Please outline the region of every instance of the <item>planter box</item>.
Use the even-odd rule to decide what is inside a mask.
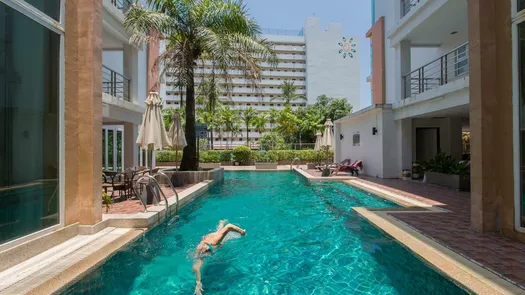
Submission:
[[[221,163],[200,163],[199,166],[200,168],[205,169],[210,169],[219,168],[221,167]]]
[[[307,163],[306,166],[307,164],[307,169],[311,170],[312,169],[316,169],[316,166],[318,166],[314,163]]]
[[[470,177],[468,176],[462,177],[458,175],[446,174],[434,172],[425,172],[427,183],[435,184],[452,188],[460,190],[470,191]]]
[[[256,169],[277,169],[277,167],[278,163],[255,163]]]

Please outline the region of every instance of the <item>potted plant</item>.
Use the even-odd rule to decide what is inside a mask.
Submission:
[[[113,205],[113,200],[107,193],[103,192],[102,193],[102,201],[103,205],[105,205],[106,210],[106,214],[108,213],[111,208],[112,203]]]
[[[272,158],[270,154],[265,151],[264,151],[257,153],[256,164],[255,162],[256,169],[277,169],[278,163],[274,161],[272,161]]]
[[[235,162],[241,165],[249,165],[251,158],[251,150],[249,147],[245,146],[238,146],[233,150],[233,154],[234,160]]]
[[[464,162],[457,162],[451,155],[447,155],[443,153],[438,153],[435,157],[423,163],[422,167],[425,172],[425,178],[428,183],[440,185],[460,190],[470,190],[470,168],[468,164]]]

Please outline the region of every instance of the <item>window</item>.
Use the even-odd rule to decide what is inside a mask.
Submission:
[[[517,133],[517,141],[514,142],[515,162],[516,167],[514,167],[517,174],[515,179],[517,180],[515,194],[516,194],[515,201],[515,225],[523,231],[525,227],[525,17],[522,10],[525,10],[525,0],[516,0],[516,6],[521,13],[514,14],[512,17],[513,23],[513,38],[518,39],[512,44],[518,44],[514,51],[518,54],[513,56],[513,62],[517,60],[517,66],[513,72],[513,82],[518,91],[514,93],[513,104],[513,112],[515,117],[514,124],[514,132]]]
[[[360,135],[359,133],[355,133],[353,136],[353,146],[360,146]]]
[[[466,45],[458,48],[455,53],[455,76],[459,76],[468,72],[468,56],[467,47]]]
[[[25,0],[25,1],[52,18],[57,21],[60,21],[59,17],[60,15],[60,0]]]
[[[0,244],[38,231],[59,224],[60,191],[59,186],[59,124],[60,112],[59,108],[60,94],[59,87],[60,73],[60,40],[61,36],[6,5],[0,2],[0,43],[3,47],[0,51],[0,66],[2,70],[0,76],[0,202]],[[53,18],[58,19],[59,13],[58,1],[41,1],[29,2]]]
[[[518,36],[520,36],[518,45],[519,85],[519,110],[518,108],[519,116],[519,155],[520,159],[519,164],[519,182],[520,186],[519,195],[520,205],[519,203],[520,217],[520,226],[525,228],[525,189],[524,185],[525,177],[525,38],[521,37],[525,35],[525,22],[523,22],[518,25]],[[525,1],[519,1],[522,8]]]

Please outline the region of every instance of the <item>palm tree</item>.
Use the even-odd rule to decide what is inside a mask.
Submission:
[[[248,14],[246,7],[241,0],[207,0],[203,1],[187,0],[145,0],[152,10],[139,5],[133,5],[127,10],[124,26],[131,35],[130,42],[139,45],[162,38],[166,44],[166,50],[157,58],[156,66],[161,68],[163,75],[169,70],[174,77],[178,77],[180,85],[186,86],[186,122],[185,129],[187,145],[184,150],[181,166],[181,170],[196,170],[198,160],[196,156],[195,104],[194,73],[198,60],[205,57],[215,61],[216,67],[227,84],[231,85],[232,78],[228,73],[228,68],[237,68],[256,87],[259,82],[261,69],[258,62],[268,62],[274,66],[277,62],[277,56],[265,41],[261,40],[259,36],[261,31],[258,25]],[[232,88],[227,86],[227,90]]]
[[[266,124],[268,123],[269,117],[268,113],[266,112],[260,112],[254,119],[253,125],[256,129],[259,134],[262,134],[265,130],[266,132]]]
[[[298,94],[296,94],[297,88],[297,86],[292,82],[288,81],[284,81],[281,85],[280,87],[282,91],[282,93],[281,97],[275,97],[270,99],[270,101],[273,101],[277,99],[281,99],[285,101],[284,105],[289,105],[291,101],[302,100],[306,100],[306,97],[302,95]]]
[[[276,124],[277,119],[279,116],[279,110],[278,110],[274,108],[270,108],[268,112],[268,121],[270,122],[272,130],[275,126],[275,122]]]
[[[217,114],[217,107],[221,107],[221,102],[220,97],[221,93],[221,89],[217,82],[217,80],[215,77],[214,70],[212,70],[212,74],[210,79],[203,80],[199,86],[197,92],[196,103],[201,106],[202,109],[197,110],[199,116],[205,116],[199,120],[199,117],[197,120],[208,125],[210,132],[210,143],[211,149],[214,149],[214,135],[213,133],[214,129],[217,125],[215,121]]]
[[[219,112],[224,129],[225,132],[231,132],[230,143],[231,144],[233,140],[233,136],[238,133],[238,125],[241,119],[240,119],[238,110],[232,109],[228,106],[223,106],[220,110]]]
[[[257,112],[254,108],[250,107],[247,107],[241,114],[241,118],[245,125],[246,129],[247,141],[246,140],[247,146],[249,146],[249,129],[252,125],[257,116]]]

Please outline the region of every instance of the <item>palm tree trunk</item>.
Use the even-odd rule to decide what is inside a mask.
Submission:
[[[211,150],[214,150],[214,137],[213,128],[211,128]]]
[[[188,74],[188,83],[186,87],[186,116],[185,133],[187,144],[183,151],[183,155],[180,167],[180,171],[196,171],[198,167],[198,163],[196,147],[195,110],[195,100],[194,77],[194,71],[192,66],[187,68]]]
[[[246,127],[247,131],[246,129],[247,139],[247,145],[249,148],[249,126],[247,123]]]

